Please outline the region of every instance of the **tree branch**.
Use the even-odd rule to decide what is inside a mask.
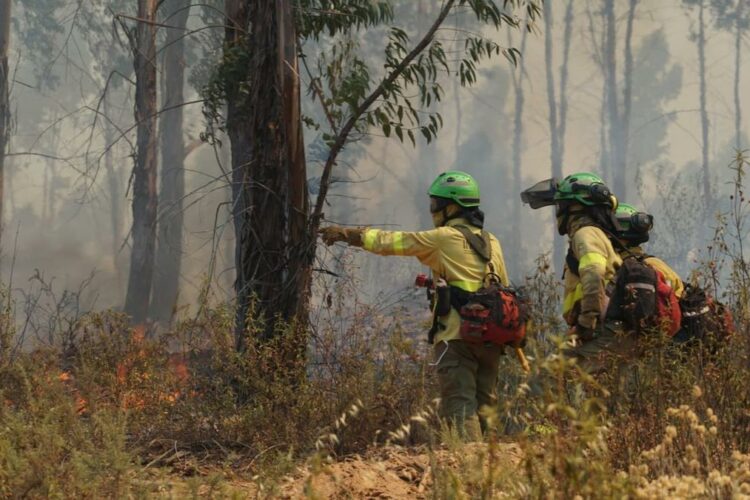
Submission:
[[[362,115],[368,110],[370,106],[382,96],[387,88],[401,75],[408,66],[431,42],[435,33],[445,20],[456,0],[448,0],[443,7],[438,17],[420,41],[364,101],[359,106],[349,118],[338,134],[334,143],[330,150],[321,178],[319,191],[310,221],[310,235],[313,240],[320,224],[323,208],[328,191],[332,169],[339,154],[345,145],[349,135]]]

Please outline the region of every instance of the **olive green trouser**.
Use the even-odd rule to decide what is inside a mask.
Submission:
[[[620,322],[607,321],[597,329],[592,339],[583,340],[579,339],[577,345],[564,349],[563,354],[569,357],[575,357],[583,370],[592,375],[598,375],[610,371],[614,367],[620,367],[626,364],[637,355],[636,339],[633,334],[625,331],[624,325]]]
[[[446,342],[441,342],[434,347],[434,357],[438,375],[440,395],[440,416],[454,426],[462,437],[469,440],[481,440],[481,433],[487,430],[486,420],[479,414],[479,410],[485,406],[493,407],[497,404],[496,386],[499,368],[499,361],[503,351],[501,346],[493,344],[474,344],[459,340],[453,340]]]
[[[575,346],[569,348],[564,351],[565,356],[575,357],[578,361],[579,366],[585,371],[596,378],[612,395],[607,401],[607,405],[610,412],[615,411],[619,405],[634,398],[637,391],[637,361],[639,345],[636,336],[631,332],[626,331],[621,322],[607,322],[596,330],[594,338],[581,341]]]

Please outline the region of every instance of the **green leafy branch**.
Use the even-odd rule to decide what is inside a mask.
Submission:
[[[451,73],[443,45],[434,37],[453,8],[468,7],[480,22],[499,28],[503,23],[516,28],[520,24],[518,18],[510,14],[508,9],[525,5],[530,24],[542,13],[537,1],[531,0],[504,0],[502,10],[493,0],[447,0],[430,28],[415,46],[409,50],[409,37],[405,31],[397,27],[391,27],[385,53],[385,75],[378,86],[368,94],[370,80],[366,65],[357,59],[353,59],[352,69],[338,89],[339,101],[345,105],[347,118],[341,126],[332,127],[334,134],[326,137],[330,150],[322,173],[318,195],[310,220],[311,234],[315,233],[320,223],[324,203],[330,185],[332,169],[340,152],[349,141],[351,132],[366,133],[370,127],[378,127],[387,138],[394,134],[403,142],[408,137],[412,144],[416,143],[414,130],[418,130],[428,142],[434,139],[443,123],[441,115],[435,112],[420,113],[415,104],[428,109],[433,103],[441,100],[443,93],[437,78],[440,71]],[[502,54],[515,65],[521,53],[514,49],[505,49],[478,36],[466,38],[463,57],[459,65],[458,74],[463,86],[476,83],[476,70],[481,60]],[[341,119],[346,113],[339,107],[332,111],[327,109],[326,114]],[[335,107],[334,99],[329,99],[327,103]],[[409,93],[416,89],[416,98]]]

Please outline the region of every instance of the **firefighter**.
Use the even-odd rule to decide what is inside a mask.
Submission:
[[[543,181],[521,193],[522,200],[533,208],[555,205],[557,228],[560,235],[568,235],[569,247],[565,265],[564,284],[563,316],[570,328],[569,333],[574,338],[574,345],[566,349],[565,354],[576,358],[583,369],[592,374],[604,372],[611,357],[629,357],[634,347],[634,339],[625,329],[621,321],[605,319],[608,300],[605,289],[613,279],[623,260],[615,250],[608,235],[613,233],[617,226],[614,216],[618,201],[600,178],[592,173],[583,172],[570,175],[558,182],[554,179]]]
[[[479,411],[484,406],[494,407],[497,401],[496,390],[500,357],[503,352],[502,346],[487,343],[474,344],[462,340],[460,333],[461,319],[455,305],[455,297],[479,290],[491,269],[505,286],[509,284],[501,246],[497,238],[483,230],[484,214],[479,208],[480,192],[478,184],[471,175],[460,171],[449,171],[437,176],[428,191],[434,229],[414,232],[381,230],[372,228],[349,228],[330,226],[321,229],[320,233],[325,245],[341,242],[381,255],[413,256],[431,269],[434,278],[443,280],[448,284],[452,299],[441,298],[434,307],[434,321],[430,337],[434,344],[433,353],[439,384],[441,417],[448,421],[466,439],[478,439],[487,426]],[[481,257],[469,241],[471,235],[480,236],[489,252]]]
[[[630,204],[620,203],[616,211],[616,216],[619,226],[617,234],[620,244],[618,249],[620,256],[624,258],[629,255],[637,257],[645,256],[644,262],[662,274],[665,280],[671,287],[677,299],[681,299],[684,292],[684,283],[676,272],[663,260],[645,253],[641,246],[649,240],[650,232],[653,227],[653,216],[639,211]]]

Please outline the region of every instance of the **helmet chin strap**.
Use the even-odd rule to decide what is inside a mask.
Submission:
[[[449,205],[442,210],[443,220],[442,225],[444,225],[449,221],[453,219],[458,218],[462,215],[460,210],[456,210],[451,216],[448,212],[448,208],[452,205]]]
[[[440,227],[445,226],[447,222],[451,220],[456,218],[460,218],[463,214],[462,210],[460,210],[458,206],[454,204],[448,204],[439,211],[432,214],[434,223],[435,219],[434,215],[439,214],[441,218],[440,223],[435,226]],[[449,210],[453,210],[453,213],[449,213]],[[452,207],[456,207],[454,210]]]

